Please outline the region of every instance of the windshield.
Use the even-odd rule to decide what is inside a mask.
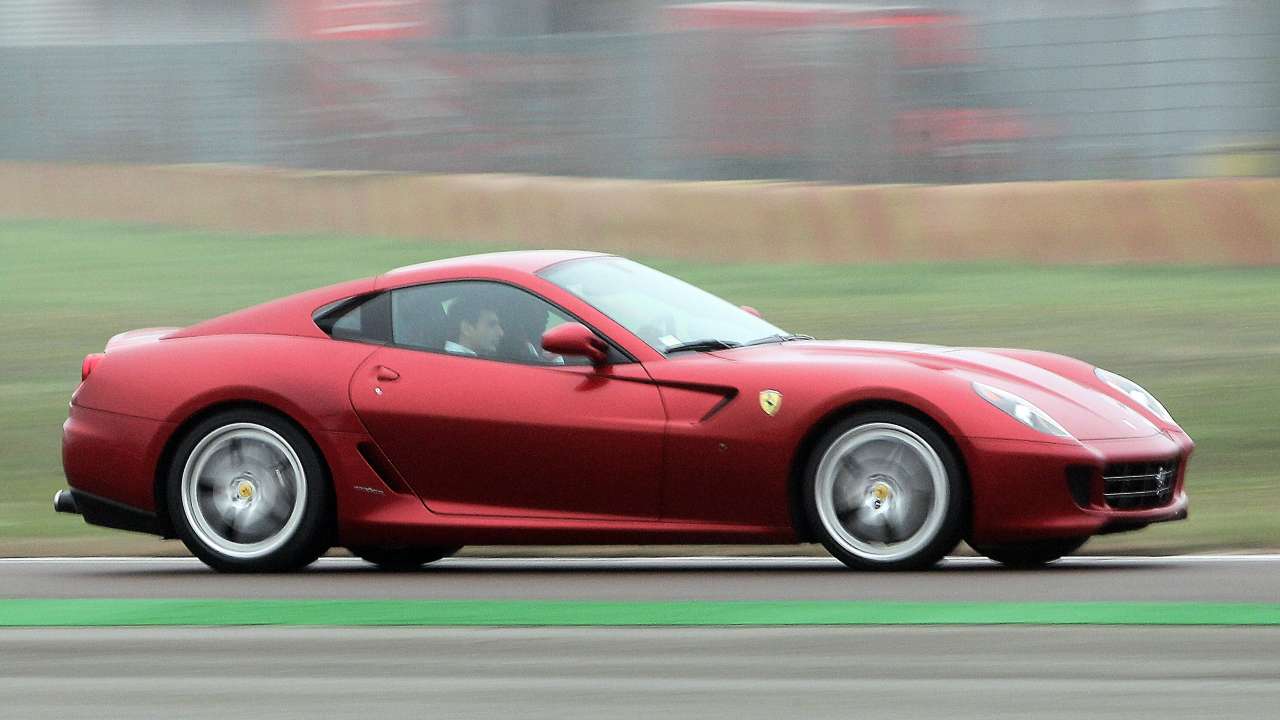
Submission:
[[[679,346],[706,340],[719,340],[724,347],[760,341],[776,336],[781,340],[787,335],[784,331],[728,302],[685,282],[630,260],[616,257],[594,257],[568,261],[551,266],[538,274],[577,296],[614,320],[658,351],[665,353]]]

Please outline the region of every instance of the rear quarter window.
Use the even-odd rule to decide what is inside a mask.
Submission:
[[[313,318],[319,328],[334,339],[382,344],[391,342],[390,293],[383,292],[372,295],[343,299],[325,306],[316,311]]]

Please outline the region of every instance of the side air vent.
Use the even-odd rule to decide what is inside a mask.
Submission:
[[[375,474],[382,480],[385,485],[395,493],[409,495],[413,494],[406,483],[390,462],[372,442],[359,442],[357,446],[358,451]]]

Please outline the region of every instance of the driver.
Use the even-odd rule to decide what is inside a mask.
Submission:
[[[497,314],[491,307],[474,297],[464,295],[454,300],[448,308],[447,315],[450,338],[445,344],[445,350],[449,353],[472,356],[484,355],[493,356],[504,333]]]

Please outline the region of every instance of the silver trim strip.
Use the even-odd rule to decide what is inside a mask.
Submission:
[[[1171,486],[1166,488],[1140,491],[1121,492],[1103,493],[1106,498],[1143,497],[1157,497],[1171,493],[1173,488]]]
[[[1154,479],[1160,475],[1160,472],[1155,473],[1136,475],[1127,475],[1103,476],[1104,480],[1113,481],[1128,480],[1149,478]],[[1167,473],[1173,473],[1170,469]]]

